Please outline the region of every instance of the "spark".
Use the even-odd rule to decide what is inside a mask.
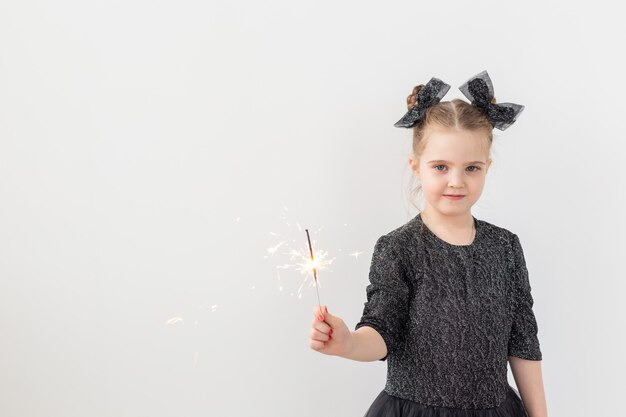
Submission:
[[[306,281],[307,281],[306,278],[305,279],[301,284],[297,291],[298,294],[301,294],[301,291]]]
[[[336,258],[326,259],[328,252],[321,250],[314,250],[314,260],[311,260],[309,253],[305,248],[300,249],[292,249],[289,253],[291,261],[295,259],[301,262],[296,262],[297,270],[303,274],[311,274],[314,268],[318,271],[326,269]]]
[[[178,323],[184,324],[184,320],[181,317],[177,316],[175,317],[173,317],[167,320],[166,323],[168,325],[172,325]]]
[[[279,291],[283,292],[283,286],[281,284],[281,278],[279,273],[277,273],[277,278]]]
[[[277,244],[277,245],[267,248],[267,252],[271,255],[274,255],[281,246],[285,244],[285,241],[282,241]]]
[[[330,257],[328,252],[319,249],[313,250],[309,235],[309,228],[307,232],[308,248],[306,241],[300,248],[301,236],[293,236],[298,232],[306,230],[291,214],[287,206],[283,206],[279,216],[284,229],[269,231],[272,241],[265,250],[264,259],[275,259],[275,267],[278,279],[275,286],[281,292],[302,298],[304,285],[313,286],[317,289],[321,287],[316,275],[321,271],[328,269],[335,259]],[[282,270],[290,270],[303,277],[303,283],[295,294],[290,286],[293,281],[289,280],[289,284],[282,282],[283,274]],[[312,231],[312,235],[320,232],[323,228],[319,227]]]
[[[358,256],[362,254],[364,252],[358,251],[356,251],[350,254],[349,255],[349,256],[353,256],[358,259]]]

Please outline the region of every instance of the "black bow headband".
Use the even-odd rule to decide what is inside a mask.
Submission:
[[[523,110],[525,106],[512,103],[501,103],[495,104],[491,102],[494,96],[494,92],[492,82],[486,70],[469,79],[469,80],[459,87],[460,91],[470,100],[472,104],[480,108],[491,123],[493,127],[501,130],[505,130],[516,121],[516,119]],[[442,81],[434,77],[417,93],[417,104],[404,115],[394,126],[399,127],[410,128],[420,123],[423,119],[428,108],[433,105],[438,103],[449,90],[450,86]]]
[[[439,79],[433,77],[428,83],[421,88],[417,94],[417,104],[406,113],[399,121],[394,124],[395,127],[402,127],[409,128],[419,123],[425,115],[428,108],[437,103],[443,98],[450,88],[450,86]]]

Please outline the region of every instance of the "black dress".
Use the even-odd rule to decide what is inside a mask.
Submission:
[[[388,354],[383,358],[388,364],[386,386],[367,411],[366,417],[469,417],[522,417],[527,415],[518,392],[507,381],[508,355],[530,360],[542,360],[527,268],[519,238],[508,230],[474,218],[476,234],[470,245],[453,245],[441,239],[425,226],[419,214],[406,224],[379,238],[374,248],[363,314],[355,329],[368,325],[378,331],[386,343]]]

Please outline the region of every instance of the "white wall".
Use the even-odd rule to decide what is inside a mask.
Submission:
[[[292,267],[284,249],[305,248],[307,227],[317,248],[326,250],[333,263],[319,274],[321,301],[353,327],[362,311],[374,240],[417,214],[408,204],[410,132],[392,127],[405,111],[404,99],[414,86],[436,75],[453,86],[446,99],[462,96],[456,87],[485,68],[490,72],[498,99],[527,105],[517,124],[495,137],[492,168],[474,216],[517,232],[525,249],[540,330],[547,401],[552,416],[618,415],[617,397],[624,393],[623,330],[625,173],[623,27],[616,3],[456,1],[409,2],[177,1],[2,1],[0,9],[0,416],[360,416],[384,386],[386,364],[353,362],[316,353],[307,346],[312,310],[318,299],[309,279]],[[266,249],[286,241],[272,257]]]

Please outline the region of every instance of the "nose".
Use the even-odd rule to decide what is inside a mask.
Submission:
[[[459,173],[456,171],[451,171],[449,177],[448,182],[448,186],[451,188],[462,188],[464,184],[463,173]]]

